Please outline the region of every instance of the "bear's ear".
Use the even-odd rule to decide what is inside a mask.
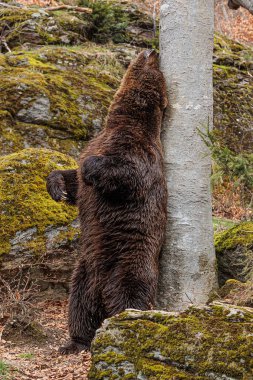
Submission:
[[[145,63],[148,67],[153,67],[151,68],[159,69],[159,56],[157,52],[153,49],[152,50],[148,50],[144,51]]]
[[[146,95],[143,91],[135,91],[134,94],[134,102],[138,107],[145,108],[148,106],[148,99]]]

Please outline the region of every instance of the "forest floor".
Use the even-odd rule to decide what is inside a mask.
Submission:
[[[78,355],[61,356],[58,352],[58,347],[64,343],[68,338],[67,317],[67,311],[68,299],[64,289],[56,291],[53,289],[44,293],[38,293],[36,286],[29,288],[22,296],[19,288],[15,288],[9,293],[11,296],[3,301],[2,314],[0,309],[0,379],[3,380],[73,380],[86,380],[90,364],[90,353],[84,352]],[[213,218],[214,230],[217,232],[222,231],[235,225],[237,221],[219,218]],[[25,322],[20,326],[20,314]],[[13,310],[14,315],[10,315],[10,310]],[[14,305],[11,309],[8,302]],[[29,300],[31,296],[31,303]]]
[[[37,311],[36,322],[36,326],[41,326],[42,335],[39,339],[34,336],[20,335],[19,331],[16,335],[15,331],[9,334],[7,338],[0,341],[0,380],[31,380],[35,379],[48,380],[72,380],[87,379],[87,374],[90,363],[90,354],[86,352],[81,353],[77,355],[61,356],[57,351],[59,346],[68,338],[67,331],[67,298],[59,301],[48,300],[39,302],[36,306]]]

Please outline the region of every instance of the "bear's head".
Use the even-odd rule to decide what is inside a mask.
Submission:
[[[136,109],[140,112],[152,112],[158,107],[163,112],[168,103],[165,80],[163,75],[159,68],[159,57],[155,50],[145,50],[140,53],[134,61],[130,64],[124,77],[117,95],[121,96],[123,101],[130,104],[132,109]]]

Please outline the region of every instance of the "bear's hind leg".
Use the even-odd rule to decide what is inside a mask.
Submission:
[[[106,290],[106,294],[111,295],[108,298],[104,293],[104,297],[107,301],[106,307],[107,317],[110,317],[119,313],[126,309],[130,309],[147,310],[151,309],[154,303],[156,287],[156,275],[153,281],[149,281],[149,274],[145,280],[136,278],[131,274],[121,280],[121,284],[118,284],[114,289],[110,287]]]
[[[84,263],[82,261],[75,271],[73,276],[69,302],[69,313],[68,320],[70,340],[63,346],[59,348],[59,353],[64,354],[71,354],[78,353],[84,350],[89,350],[91,342],[95,334],[96,329],[100,326],[104,318],[103,308],[98,289],[94,281],[95,276],[91,273],[87,274]]]

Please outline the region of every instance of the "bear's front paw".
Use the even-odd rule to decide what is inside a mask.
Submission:
[[[88,345],[80,343],[70,340],[70,341],[66,343],[66,345],[59,347],[58,352],[63,355],[76,354],[80,353],[82,351],[89,351],[89,349]]]
[[[51,172],[47,178],[47,190],[50,195],[52,199],[58,202],[67,200],[67,195],[65,183],[63,175],[58,170]]]
[[[91,186],[96,184],[99,179],[100,175],[100,172],[102,168],[104,160],[104,156],[91,156],[84,160],[81,171],[83,180],[86,185]]]

